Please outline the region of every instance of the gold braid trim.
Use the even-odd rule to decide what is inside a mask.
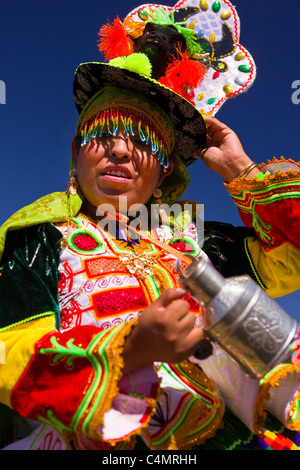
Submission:
[[[280,364],[275,368],[261,380],[260,386],[258,391],[254,408],[253,421],[253,425],[254,433],[261,434],[266,417],[266,403],[270,397],[270,391],[272,388],[279,387],[279,380],[282,379],[282,380],[286,379],[288,374],[300,373],[300,366],[292,364]],[[294,399],[289,411],[289,417],[290,419],[288,425],[290,429],[300,431],[300,415],[295,420],[293,418],[297,405],[297,400],[299,400],[300,394],[300,390]]]
[[[289,411],[289,421],[288,425],[291,430],[300,432],[300,414],[299,410],[300,398],[300,390],[299,390],[294,398]]]
[[[107,385],[102,392],[102,397],[99,396],[100,390],[96,390],[92,399],[81,420],[80,430],[78,428],[77,433],[87,434],[88,439],[93,440],[96,446],[101,442],[111,445],[115,449],[133,449],[136,435],[140,434],[141,430],[133,431],[131,435],[127,435],[125,439],[121,438],[115,441],[104,441],[99,429],[103,424],[104,415],[111,409],[113,399],[118,395],[119,391],[118,384],[123,374],[122,370],[124,366],[124,363],[122,355],[125,341],[139,320],[134,318],[132,321],[123,324],[109,342],[105,348],[107,360],[107,369],[110,373]],[[148,407],[152,408],[148,418],[143,422],[142,427],[146,427],[151,416],[155,412],[156,398],[145,397]],[[73,444],[74,447],[79,448],[78,437],[75,433],[65,432],[64,437],[65,441]],[[86,428],[86,433],[82,430],[85,421],[96,404],[97,406]],[[104,339],[94,348],[94,355],[97,356],[99,350]],[[158,388],[158,393],[161,391]]]
[[[191,380],[190,386],[194,389],[194,393],[186,389],[187,393],[176,412],[155,436],[151,436],[148,430],[143,429],[143,433],[144,441],[151,450],[189,450],[195,445],[202,445],[206,440],[214,437],[217,430],[223,427],[223,403],[217,395],[216,389],[214,384],[198,366],[188,361],[184,361],[177,365],[170,365],[171,369],[183,383]],[[211,405],[205,402],[203,396],[210,399]],[[199,397],[196,396],[199,392]]]

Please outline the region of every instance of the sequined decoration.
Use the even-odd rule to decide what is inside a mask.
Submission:
[[[138,137],[143,144],[151,147],[151,153],[156,156],[156,157],[164,168],[168,168],[169,162],[167,147],[162,135],[149,119],[140,113],[123,107],[116,108],[112,107],[101,111],[87,121],[83,126],[81,130],[81,146],[87,145],[91,139],[104,137],[106,134],[113,137],[118,135],[120,124],[122,124],[126,137],[135,137],[135,132],[133,128],[133,122],[136,121]]]
[[[143,278],[148,275],[152,276],[154,273],[154,263],[150,255],[145,254],[129,253],[125,253],[119,256],[120,261],[125,265],[130,274],[135,274],[139,278]]]

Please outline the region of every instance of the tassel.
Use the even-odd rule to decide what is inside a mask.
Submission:
[[[125,26],[118,17],[117,17],[112,24],[108,24],[101,27],[98,34],[99,38],[98,43],[98,47],[99,51],[104,53],[106,61],[122,56],[127,56],[134,52],[134,48],[133,41],[127,35]]]

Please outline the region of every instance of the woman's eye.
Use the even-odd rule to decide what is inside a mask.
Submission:
[[[103,133],[100,137],[100,135],[97,136],[97,140],[102,141],[107,140],[111,138],[111,135],[107,133]]]
[[[141,139],[134,139],[134,141],[133,141],[135,145],[142,147],[147,147],[148,145],[146,141],[142,141]]]

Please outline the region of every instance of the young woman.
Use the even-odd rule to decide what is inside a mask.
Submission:
[[[72,144],[71,177],[68,192],[49,194],[12,216],[1,228],[0,339],[5,348],[5,363],[1,364],[0,383],[2,446],[8,449],[190,449],[195,446],[201,448],[297,448],[299,367],[294,364],[279,365],[262,381],[249,378],[220,348],[202,362],[192,357],[203,335],[201,324],[204,312],[179,284],[175,264],[177,257],[185,253],[209,258],[224,275],[249,273],[272,295],[280,295],[296,287],[299,270],[298,249],[292,222],[296,220],[295,212],[285,211],[285,220],[290,219],[289,232],[285,231],[275,208],[287,208],[291,200],[289,189],[299,184],[299,165],[291,162],[282,162],[290,167],[280,177],[262,174],[245,154],[236,134],[217,120],[203,117],[189,101],[152,79],[113,65],[92,63],[80,65],[75,76],[74,95],[80,115]],[[198,242],[193,213],[189,214],[189,222],[183,225],[169,218],[145,234],[131,230],[126,215],[134,205],[150,211],[152,202],[170,204],[180,199],[186,188],[188,179],[186,165],[195,160],[199,155],[209,167],[223,176],[249,227],[234,228],[225,224],[207,224],[203,248]],[[115,233],[101,224],[109,209],[113,215]],[[269,210],[269,190],[274,197],[273,216]],[[269,409],[275,417],[266,419],[265,406],[269,397]]]

